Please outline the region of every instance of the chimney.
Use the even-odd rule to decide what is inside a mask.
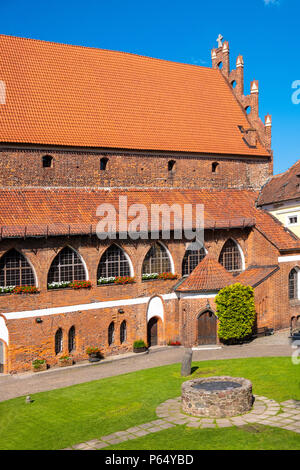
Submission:
[[[241,96],[244,94],[244,65],[243,56],[239,55],[236,61],[236,74],[235,72],[236,78],[236,86],[235,90],[238,95]]]

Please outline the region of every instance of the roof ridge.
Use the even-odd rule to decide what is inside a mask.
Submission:
[[[27,37],[10,35],[0,34],[0,38],[2,37],[18,39],[36,42],[61,46],[71,47],[96,51],[103,51],[111,53],[115,53],[124,54],[132,56],[156,61],[160,61],[173,64],[184,65],[212,70],[213,72],[217,72],[217,70],[211,68],[213,67],[192,64],[185,62],[181,62],[149,56],[145,56],[141,54],[137,54],[132,52],[123,51],[110,49],[106,49],[98,47],[80,45],[76,44],[64,43],[54,41],[50,41],[42,39],[31,38]]]

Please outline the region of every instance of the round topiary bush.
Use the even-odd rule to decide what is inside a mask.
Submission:
[[[236,283],[220,290],[215,300],[217,307],[217,315],[219,320],[218,331],[219,338],[223,341],[231,344],[240,342],[250,337],[252,333],[255,320],[255,314],[254,291],[252,287],[248,286],[244,286],[240,283]]]

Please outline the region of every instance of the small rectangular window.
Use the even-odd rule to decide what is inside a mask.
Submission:
[[[290,225],[297,224],[298,220],[298,217],[296,216],[289,216],[288,219],[288,224]]]

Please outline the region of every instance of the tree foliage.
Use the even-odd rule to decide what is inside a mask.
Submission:
[[[218,333],[220,339],[226,342],[235,343],[247,338],[252,334],[253,327],[255,320],[255,314],[254,291],[252,287],[248,286],[243,286],[240,282],[221,289],[217,296],[215,301],[217,306],[217,315],[219,320]]]

